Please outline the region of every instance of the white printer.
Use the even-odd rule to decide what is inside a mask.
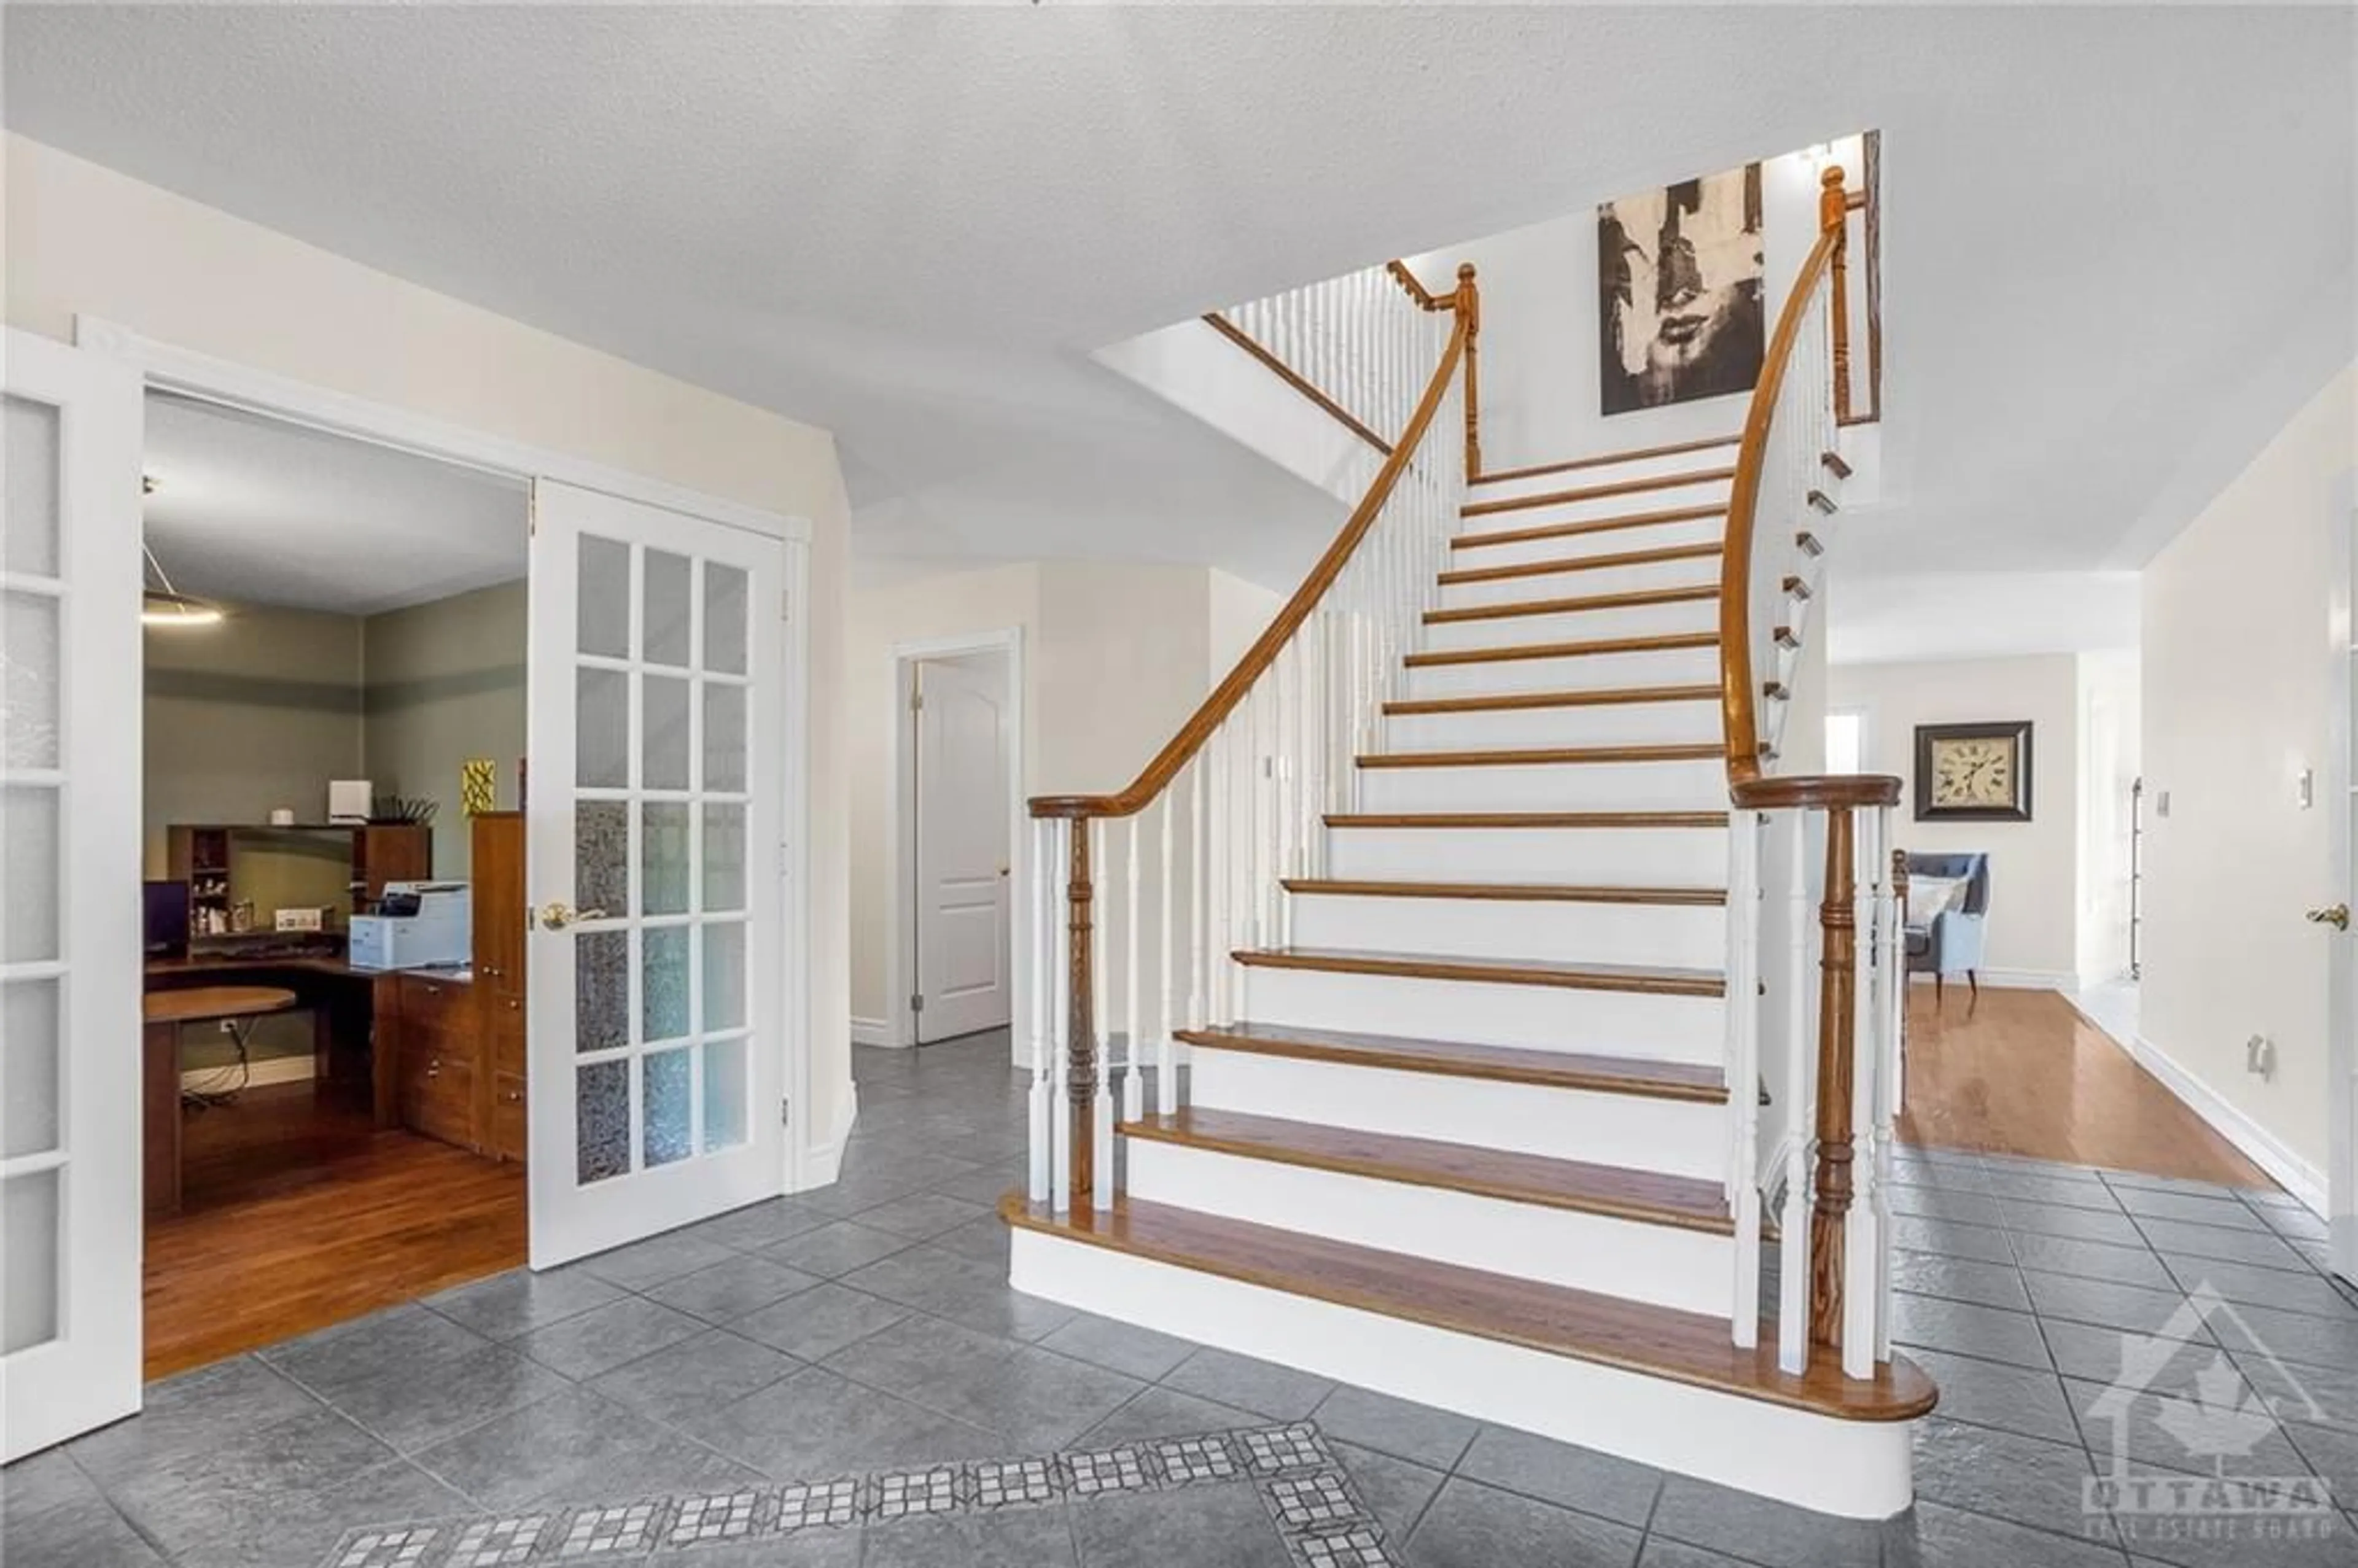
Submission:
[[[468,962],[471,956],[471,906],[470,884],[460,881],[387,881],[382,892],[376,915],[355,915],[350,922],[348,961],[355,968],[400,969]]]

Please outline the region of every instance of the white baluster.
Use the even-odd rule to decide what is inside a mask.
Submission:
[[[1875,1361],[1884,1363],[1890,1359],[1893,1247],[1889,1190],[1892,1175],[1894,1122],[1901,1092],[1899,1045],[1907,982],[1903,924],[1893,860],[1896,845],[1894,810],[1877,807],[1879,852],[1877,935],[1882,961],[1877,995],[1874,1150],[1877,1243],[1875,1281],[1876,1310]]]
[[[1187,1015],[1192,1028],[1204,1029],[1214,1022],[1209,949],[1207,942],[1206,901],[1212,837],[1207,813],[1206,776],[1212,765],[1212,752],[1208,742],[1191,766],[1190,847],[1189,857],[1191,956],[1190,973],[1191,989]]]
[[[1176,779],[1160,802],[1157,945],[1161,987],[1155,1041],[1157,1054],[1157,1106],[1163,1115],[1175,1114],[1178,1107],[1175,1059],[1176,995],[1183,939],[1174,927],[1174,823],[1181,796]]]
[[[1141,887],[1143,871],[1141,815],[1134,814],[1126,819],[1124,835],[1126,891],[1125,928],[1125,1033],[1124,1069],[1120,1103],[1124,1119],[1135,1120],[1142,1115],[1142,1073],[1145,1064],[1142,1031],[1143,976],[1141,965]]]
[[[1729,942],[1726,989],[1728,1028],[1726,1078],[1735,1129],[1727,1186],[1734,1225],[1733,1344],[1749,1349],[1758,1343],[1761,1254],[1761,1201],[1758,1180],[1758,1031],[1760,1009],[1758,982],[1760,936],[1759,878],[1760,828],[1757,813],[1731,812],[1729,875],[1726,888]]]
[[[1048,1025],[1054,957],[1050,941],[1052,879],[1048,819],[1031,819],[1027,837],[1026,925],[1030,939],[1029,1023],[1033,1076],[1027,1107],[1028,1144],[1027,1196],[1034,1206],[1049,1203],[1054,1162],[1054,1087],[1052,1079],[1054,1036]]]
[[[1789,879],[1782,978],[1786,1072],[1785,1189],[1780,1224],[1779,1346],[1780,1369],[1797,1376],[1807,1365],[1809,1346],[1810,1223],[1812,1206],[1811,1145],[1813,1133],[1814,1038],[1809,1027],[1811,986],[1809,951],[1813,918],[1809,901],[1807,812],[1788,812],[1783,825],[1786,856],[1779,871]]]
[[[1274,946],[1290,946],[1292,902],[1279,884],[1279,878],[1293,875],[1295,820],[1292,794],[1293,780],[1287,741],[1292,732],[1293,704],[1298,700],[1299,636],[1280,650],[1270,676],[1274,687],[1271,707],[1271,741],[1268,750],[1271,777],[1272,865],[1268,892],[1271,913],[1269,928]]]
[[[1237,1017],[1233,995],[1235,970],[1229,956],[1234,949],[1230,914],[1228,841],[1232,830],[1232,764],[1228,740],[1233,718],[1218,726],[1207,744],[1209,806],[1208,831],[1203,857],[1209,939],[1206,956],[1206,974],[1211,1022],[1225,1026]]]
[[[1115,1194],[1113,1114],[1114,1103],[1107,1065],[1110,1058],[1109,1011],[1108,943],[1105,939],[1104,903],[1100,899],[1095,907],[1100,912],[1092,922],[1090,974],[1098,1067],[1092,1109],[1094,1207],[1100,1212],[1111,1208]],[[1103,820],[1092,817],[1081,830],[1090,832],[1092,880],[1101,888],[1106,874],[1108,837]]]

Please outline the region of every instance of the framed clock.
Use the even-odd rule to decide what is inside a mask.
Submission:
[[[2031,821],[2032,723],[2026,721],[1918,726],[1915,730],[1914,806],[1915,820]]]

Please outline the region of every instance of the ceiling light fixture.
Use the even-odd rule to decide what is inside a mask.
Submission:
[[[141,619],[144,625],[164,627],[196,627],[218,625],[224,619],[222,610],[214,604],[178,592],[153,553],[143,542],[143,556],[162,588],[143,587]]]

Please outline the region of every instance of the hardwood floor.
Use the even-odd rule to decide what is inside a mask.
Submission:
[[[527,1259],[525,1170],[403,1131],[375,1130],[365,1109],[339,1094],[299,1084],[249,1089],[233,1105],[184,1113],[184,1208],[147,1222],[145,1261],[146,1375],[155,1379],[330,1325],[402,1300],[521,1264]]]
[[[2123,1050],[2057,993],[1986,988],[1970,1015],[1964,988],[1951,984],[1944,1007],[1936,1011],[1930,986],[1910,988],[1905,1105],[1897,1131],[1901,1142],[2018,1155],[2235,1185],[2273,1188],[2271,1179],[2211,1129]]]

